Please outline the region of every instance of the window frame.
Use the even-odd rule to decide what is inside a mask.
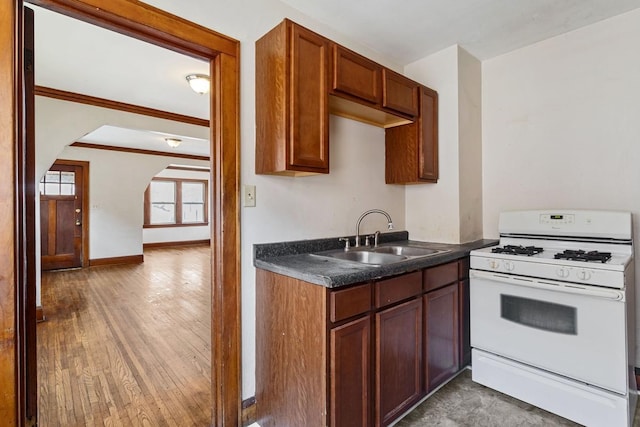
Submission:
[[[144,219],[143,228],[163,228],[182,227],[205,226],[209,226],[208,197],[208,180],[204,179],[184,178],[174,178],[156,177],[151,180],[144,193]],[[150,224],[151,212],[151,207],[150,186],[153,181],[173,182],[175,186],[175,223]],[[194,222],[182,223],[182,183],[189,183],[199,183],[203,184],[204,190],[203,198],[204,212],[204,222]]]
[[[54,170],[48,169],[38,183],[38,189],[37,191],[41,197],[48,198],[66,198],[73,199],[76,195],[76,178],[75,176],[76,172],[72,170],[63,170],[59,168]],[[73,182],[64,182],[62,179],[62,173],[71,173],[74,177]],[[58,189],[57,193],[53,192],[51,193],[47,192],[47,184],[55,184]],[[47,181],[47,176],[51,173],[56,173],[58,177],[58,181]],[[70,185],[72,190],[71,194],[63,194],[62,191],[63,186],[69,186]]]

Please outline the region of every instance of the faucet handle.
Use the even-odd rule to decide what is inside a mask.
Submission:
[[[345,243],[345,245],[344,250],[347,251],[350,249],[350,239],[347,237],[342,237],[338,239],[340,242],[344,241]]]
[[[365,235],[365,246],[370,246],[371,244],[371,239],[375,239],[376,243],[377,241],[377,237],[375,234]],[[377,247],[377,244],[376,245]]]
[[[374,234],[374,248],[377,248],[379,243],[379,241],[380,231],[376,231]]]

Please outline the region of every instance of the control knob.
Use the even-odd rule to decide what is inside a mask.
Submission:
[[[500,266],[500,262],[501,261],[492,259],[488,261],[489,267],[489,268],[494,269],[498,269]]]
[[[588,281],[586,280],[590,280],[592,275],[591,271],[587,270],[581,270],[577,272],[578,279]]]
[[[506,270],[510,272],[514,270],[515,266],[515,265],[513,262],[509,261],[504,261],[504,265]]]
[[[569,277],[570,273],[568,269],[564,267],[560,267],[556,272],[559,278],[565,278]]]

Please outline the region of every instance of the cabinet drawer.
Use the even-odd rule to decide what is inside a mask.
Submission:
[[[458,262],[452,262],[450,263],[434,267],[424,270],[424,287],[425,291],[430,291],[451,283],[458,281]]]
[[[372,61],[338,45],[333,44],[333,60],[332,89],[337,92],[344,93],[358,98],[373,104],[379,104],[380,92],[380,79],[381,67]]]
[[[405,299],[418,295],[422,292],[422,273],[419,271],[395,277],[390,279],[379,281],[375,283],[375,304],[376,308],[380,308]]]
[[[384,68],[382,71],[383,89],[383,107],[411,116],[418,116],[418,104],[419,84],[399,74]]]
[[[365,284],[346,289],[331,292],[330,297],[330,321],[334,323],[366,312],[371,309],[371,288],[370,284]]]

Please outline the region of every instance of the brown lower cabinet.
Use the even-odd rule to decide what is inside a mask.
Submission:
[[[459,302],[458,283],[457,282],[425,294],[423,298],[425,310],[424,322],[426,367],[425,372],[425,381],[427,393],[433,390],[456,373],[459,369]]]
[[[458,291],[464,281],[465,259],[423,270],[334,290],[264,270],[257,270],[256,373],[256,419],[262,427],[279,426],[387,426],[436,387],[452,377],[461,367],[461,337],[465,335],[460,321],[465,305],[460,298],[469,296]]]
[[[330,356],[330,407],[331,413],[330,426],[368,426],[372,424],[371,415],[371,330],[371,316],[367,315],[330,330]]]
[[[409,301],[391,307],[376,313],[376,340],[375,347],[376,365],[375,378],[376,386],[375,401],[376,425],[387,425],[393,421],[421,398],[423,394],[421,377],[422,367],[422,303],[421,298],[415,298]]]

